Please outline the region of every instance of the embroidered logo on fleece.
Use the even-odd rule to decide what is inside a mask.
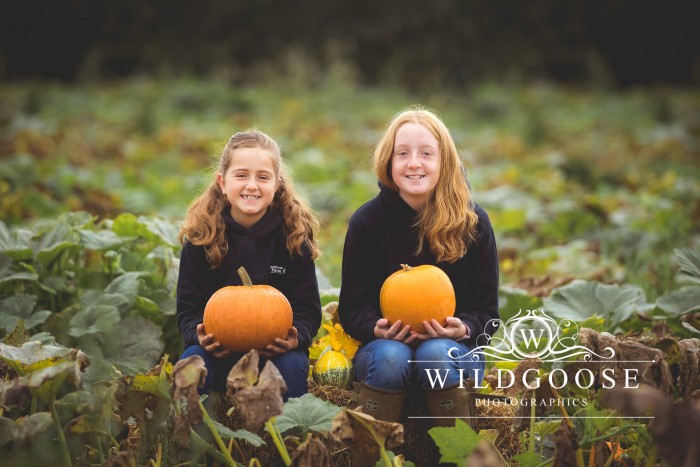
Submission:
[[[271,265],[270,268],[270,273],[273,274],[285,274],[286,270],[287,269],[281,266]]]

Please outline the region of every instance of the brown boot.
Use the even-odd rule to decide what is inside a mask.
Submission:
[[[353,388],[353,399],[361,412],[372,416],[376,419],[391,422],[399,422],[402,414],[404,398],[405,394],[403,390],[386,390],[377,388],[364,383],[355,382]],[[356,438],[364,438],[366,449],[353,449],[351,461],[351,467],[362,467],[375,465],[379,459],[379,448],[367,431],[361,429],[355,434]],[[360,444],[356,442],[356,446]]]
[[[459,386],[459,383],[446,388],[434,390],[429,390],[425,391],[425,400],[428,413],[432,418],[431,420],[434,426],[447,427],[454,427],[456,422],[456,418],[461,418],[473,428],[475,428],[475,418],[470,418],[476,416],[476,407],[475,394],[469,392],[468,388]]]
[[[392,422],[399,422],[401,418],[405,394],[403,390],[387,390],[374,387],[364,383],[354,382],[354,398],[363,413],[373,416],[375,419]]]

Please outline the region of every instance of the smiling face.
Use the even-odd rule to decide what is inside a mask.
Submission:
[[[426,127],[419,123],[413,122],[407,122],[398,129],[394,141],[394,148],[391,160],[391,176],[399,191],[401,198],[416,211],[420,210],[427,200],[430,193],[435,187],[438,181],[440,168],[440,149],[438,140]]]
[[[258,147],[241,147],[233,150],[231,162],[226,172],[217,174],[217,182],[231,205],[230,211],[233,219],[242,226],[249,228],[262,218],[268,207],[272,203],[278,180],[275,170],[274,162],[275,154],[268,150]]]

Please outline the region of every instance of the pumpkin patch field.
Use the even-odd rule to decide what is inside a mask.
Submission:
[[[391,87],[365,87],[336,75],[321,80],[240,84],[223,77],[208,80],[139,78],[81,86],[50,83],[3,84],[0,90],[0,459],[2,466],[49,465],[348,465],[352,449],[377,449],[381,465],[483,465],[560,466],[700,465],[700,226],[700,94],[694,89],[655,87],[611,91],[540,84],[518,85],[485,84],[465,90],[407,91]],[[351,400],[352,358],[358,346],[336,320],[343,244],[349,216],[379,191],[368,161],[391,116],[413,103],[432,107],[446,123],[466,163],[474,198],[489,215],[497,239],[500,274],[499,304],[502,326],[493,339],[482,386],[472,390],[502,399],[477,399],[475,424],[456,419],[454,427],[433,428],[421,415],[419,397],[408,403],[403,424],[380,423],[355,410]],[[233,133],[255,126],[278,140],[300,189],[321,218],[317,269],[325,318],[310,350],[309,394],[282,402],[280,380],[273,365],[258,371],[258,352],[251,351],[229,375],[230,393],[200,398],[196,389],[204,370],[196,360],[177,362],[183,347],[177,329],[175,298],[180,250],[178,228],[189,202],[204,188],[224,144]],[[412,282],[385,298],[402,310],[425,294]],[[433,273],[426,291],[448,285]],[[571,350],[598,355],[592,360],[566,353]],[[441,319],[453,313],[448,302]],[[241,299],[231,290],[225,300]]]

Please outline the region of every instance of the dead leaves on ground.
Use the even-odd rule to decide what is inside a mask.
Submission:
[[[404,443],[404,429],[403,424],[378,420],[371,416],[355,410],[347,409],[338,413],[333,420],[331,434],[334,440],[338,442],[351,444],[353,452],[357,450],[367,453],[368,457],[379,458],[380,446],[390,450]]]
[[[283,400],[282,396],[287,390],[287,386],[282,376],[272,362],[268,360],[264,366],[262,372],[259,371],[259,355],[256,350],[252,350],[234,365],[227,379],[227,397],[236,406],[243,416],[246,422],[246,428],[250,431],[257,432],[267,420],[282,413],[283,409]]]
[[[655,418],[649,425],[649,430],[658,446],[659,453],[671,465],[681,467],[692,467],[700,465],[700,402],[692,400],[686,400],[674,403],[670,397],[657,389],[647,386],[642,386],[634,391],[628,391],[616,390],[611,392],[607,399],[608,405],[624,414],[634,417],[652,414]]]

